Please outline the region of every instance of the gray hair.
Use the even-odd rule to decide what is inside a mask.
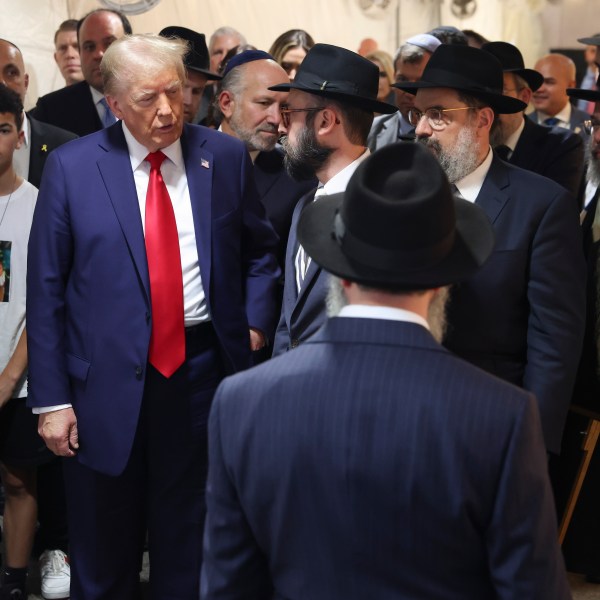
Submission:
[[[105,52],[100,66],[105,94],[114,95],[127,89],[131,82],[145,76],[152,77],[157,71],[166,67],[174,67],[181,82],[185,82],[186,78],[183,58],[188,51],[188,44],[183,40],[174,38],[170,39],[151,34],[137,34],[133,35],[127,35],[113,42]]]
[[[232,27],[228,26],[223,26],[214,31],[211,36],[209,42],[209,51],[212,49],[215,39],[222,36],[230,36],[238,39],[238,45],[246,45],[247,43],[246,38],[238,31]]]
[[[396,68],[396,63],[400,60],[407,63],[412,64],[421,62],[426,53],[429,54],[429,52],[423,48],[410,43],[406,43],[399,47],[394,56],[394,68]]]

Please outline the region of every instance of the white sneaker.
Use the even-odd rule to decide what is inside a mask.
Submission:
[[[46,550],[40,555],[39,564],[41,580],[41,592],[44,599],[51,600],[68,598],[70,594],[70,568],[66,554],[60,550]]]

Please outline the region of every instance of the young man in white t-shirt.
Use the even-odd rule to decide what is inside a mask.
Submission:
[[[37,196],[37,189],[17,175],[13,165],[13,153],[21,145],[23,137],[22,129],[23,109],[19,95],[0,84],[0,274],[0,419],[0,473],[5,491],[4,540],[6,551],[0,591],[0,600],[26,598],[25,583],[37,517],[36,488],[36,467],[50,457],[42,451],[43,443],[37,434],[36,418],[25,406],[27,391],[27,346],[25,328],[25,303],[27,256],[27,244]]]

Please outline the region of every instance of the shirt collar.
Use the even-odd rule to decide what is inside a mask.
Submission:
[[[471,202],[475,202],[491,165],[493,158],[493,154],[490,147],[487,155],[484,160],[474,171],[455,183],[455,184],[463,198]]]
[[[558,121],[564,123],[568,125],[570,123],[571,111],[571,105],[568,101],[565,106],[557,114],[553,115]],[[552,116],[538,110],[538,122],[543,124],[546,119]]]
[[[369,156],[370,152],[368,147],[358,158],[348,165],[334,176],[326,183],[323,185],[324,193],[328,195],[344,192],[351,177],[359,164]]]
[[[127,145],[133,171],[136,171],[145,160],[150,151],[136,139],[127,127],[124,121],[122,121],[123,131]],[[185,172],[185,166],[182,153],[180,139],[178,139],[172,144],[160,150],[177,166]]]
[[[91,86],[88,86],[92,95],[92,98],[95,106],[102,98],[104,98],[104,94],[103,94]]]
[[[514,151],[522,133],[524,129],[525,125],[525,119],[523,118],[519,126],[508,138],[504,144],[505,145],[510,148],[511,151]]]
[[[23,113],[23,117],[22,130],[24,134],[24,143],[26,148],[29,148],[30,144],[31,137],[31,133],[29,121],[24,111]]]
[[[414,312],[403,309],[386,306],[379,306],[356,304],[352,304],[343,307],[337,316],[344,317],[379,319],[408,322],[419,324],[429,330],[429,326],[426,320],[421,316]]]

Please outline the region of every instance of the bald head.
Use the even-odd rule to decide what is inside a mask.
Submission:
[[[29,80],[28,74],[26,73],[22,55],[18,47],[12,43],[4,39],[0,39],[0,83],[2,83],[19,95],[22,103],[24,103]]]
[[[570,87],[575,87],[576,83],[575,78],[576,68],[572,60],[566,56],[558,53],[553,53],[540,58],[536,63],[534,68],[541,73],[544,78],[543,84],[533,95],[533,103],[536,109],[541,111],[551,116],[556,116],[566,105],[570,101],[565,90]]]

